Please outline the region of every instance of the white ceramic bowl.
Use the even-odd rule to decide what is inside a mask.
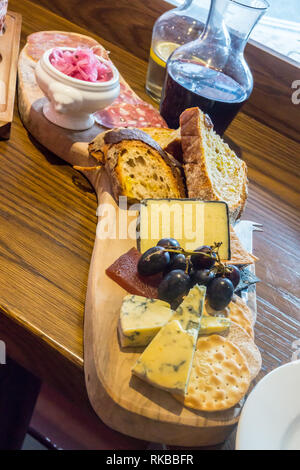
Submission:
[[[118,96],[120,92],[119,72],[110,62],[109,65],[113,73],[112,79],[106,82],[90,82],[77,79],[70,77],[56,69],[50,62],[49,57],[54,49],[49,49],[43,55],[36,67],[35,72],[37,83],[48,99],[43,108],[43,113],[48,120],[55,124],[68,129],[77,130],[84,130],[90,128],[94,123],[93,113],[110,105]],[[72,51],[76,48],[62,47],[59,49]],[[106,59],[99,58],[102,62],[107,63]]]
[[[237,430],[236,445],[236,450],[300,450],[300,360],[298,360],[279,367],[268,374],[260,381],[252,391],[246,401],[241,414]]]

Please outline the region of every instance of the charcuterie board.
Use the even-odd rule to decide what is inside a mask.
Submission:
[[[153,387],[132,376],[130,371],[140,352],[131,348],[127,349],[121,348],[118,340],[117,329],[120,308],[125,291],[106,275],[105,270],[121,255],[136,245],[136,241],[123,235],[114,237],[100,237],[102,225],[107,221],[99,216],[93,253],[90,266],[86,299],[84,326],[84,365],[86,385],[90,401],[96,413],[107,425],[123,433],[145,440],[170,444],[188,446],[212,445],[223,441],[232,430],[238,419],[241,408],[241,403],[223,412],[201,412],[187,408],[173,398],[171,394]],[[19,87],[18,94],[20,114],[25,127],[42,145],[72,165],[85,166],[92,166],[96,163],[88,154],[88,145],[101,131],[106,130],[97,124],[85,131],[69,131],[51,123],[44,117],[42,109],[46,99],[36,83],[34,68],[41,52],[38,42],[31,41],[21,52],[19,62]],[[85,173],[93,186],[97,195],[99,207],[109,204],[113,211],[117,228],[123,210],[116,203],[113,197],[110,181],[105,171],[101,170],[89,171]],[[72,33],[50,32],[42,33],[49,42],[49,35],[58,35],[61,41],[64,34],[72,41],[89,42],[86,37]],[[137,218],[136,211],[126,211],[128,227]],[[48,43],[48,48],[52,47],[54,43]]]

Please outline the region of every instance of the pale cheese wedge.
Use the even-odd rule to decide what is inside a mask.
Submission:
[[[126,295],[123,300],[120,313],[119,327],[118,327],[120,342],[122,347],[136,347],[145,346],[150,343],[150,342],[158,332],[171,318],[173,314],[169,304],[161,300],[148,298],[136,295]]]
[[[154,386],[169,391],[184,394],[187,387],[200,326],[206,287],[195,285],[189,292],[168,323],[161,329],[142,354],[132,370],[133,373]]]
[[[199,331],[199,335],[207,335],[212,334],[221,333],[229,329],[231,325],[231,323],[230,319],[221,317],[205,316],[203,316],[201,320],[200,330]]]
[[[204,286],[195,285],[189,292],[182,302],[178,307],[173,315],[172,320],[178,320],[183,328],[188,331],[194,331],[198,334],[200,327],[201,319],[203,310],[204,302],[206,291],[206,287]]]
[[[155,386],[166,391],[178,393],[184,395],[186,391],[189,379],[197,338],[195,333],[184,330],[178,320],[172,320],[161,329],[145,350],[137,361],[132,370],[133,374]]]

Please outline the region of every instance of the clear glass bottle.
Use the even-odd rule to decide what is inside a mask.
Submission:
[[[176,49],[167,62],[167,70],[160,108],[160,112],[170,127],[176,129],[179,125],[179,116],[186,108],[195,106],[200,108],[211,117],[215,129],[218,134],[222,135],[239,110],[242,105],[250,96],[253,86],[253,80],[251,72],[244,58],[244,49],[251,31],[270,5],[264,0],[211,0],[211,5],[206,26],[201,36],[197,39]]]
[[[162,87],[164,82],[166,67],[166,63],[171,53],[180,46],[199,37],[205,26],[209,9],[210,0],[185,0],[182,5],[163,14],[155,23],[153,28],[146,83],[146,91],[156,101],[160,102]]]

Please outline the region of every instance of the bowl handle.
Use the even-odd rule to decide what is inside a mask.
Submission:
[[[50,101],[56,112],[60,113],[67,114],[71,112],[76,112],[80,111],[82,104],[83,99],[81,93],[77,90],[73,88],[66,86],[56,82],[52,82],[49,86],[48,93]]]

